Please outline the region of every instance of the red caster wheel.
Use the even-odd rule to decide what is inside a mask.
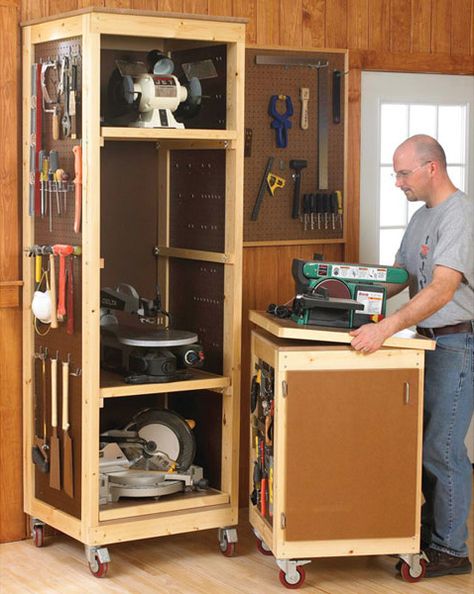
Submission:
[[[39,525],[34,525],[32,529],[32,534],[34,545],[37,547],[43,547],[44,545],[44,527],[45,526],[37,524]]]
[[[95,555],[93,563],[89,563],[89,568],[92,574],[93,575],[98,578],[101,578],[106,576],[108,570],[109,564],[108,562],[101,562]]]
[[[220,542],[219,546],[220,550],[224,556],[229,557],[230,557],[234,556],[235,552],[235,543],[232,543],[228,542],[226,538],[224,540]]]
[[[265,543],[261,540],[257,538],[256,541],[257,550],[262,554],[268,556],[269,556],[273,555],[272,551],[266,547]]]
[[[295,582],[294,580],[288,581],[286,573],[281,569],[279,573],[279,578],[282,585],[289,589],[296,589],[302,586],[305,580],[305,571],[303,567],[299,566],[295,568],[299,575]]]
[[[412,583],[417,582],[425,576],[426,572],[426,562],[423,558],[420,561],[420,568],[416,573],[406,562],[402,562],[400,568],[400,572],[401,576],[404,581]]]

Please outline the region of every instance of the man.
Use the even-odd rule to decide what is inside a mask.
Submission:
[[[419,333],[436,339],[436,351],[426,351],[423,462],[423,492],[425,499],[422,511],[422,546],[428,558],[427,577],[466,573],[473,571],[467,548],[467,522],[472,496],[472,468],[464,443],[474,408],[474,205],[474,200],[455,188],[447,173],[445,151],[434,138],[424,135],[416,135],[403,142],[395,151],[393,161],[396,183],[410,202],[422,201],[426,204],[416,211],[409,223],[395,259],[395,265],[408,269],[410,298],[409,302],[377,324],[367,324],[351,332],[353,348],[363,353],[372,353],[381,347],[385,339],[403,329],[416,325]],[[403,286],[389,285],[389,297],[401,291]]]

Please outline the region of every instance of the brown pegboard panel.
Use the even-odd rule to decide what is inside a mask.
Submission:
[[[72,150],[80,141],[81,50],[81,37],[59,41],[43,43],[35,45],[35,62],[44,61],[48,59],[60,61],[63,56],[77,56],[78,75],[77,125],[78,139],[64,138],[60,127],[60,140],[52,140],[52,114],[43,112],[42,139],[42,149],[48,153],[52,150],[58,151],[59,167],[69,174],[70,182],[60,187],[59,198],[62,212],[58,215],[56,202],[57,197],[54,185],[50,185],[52,210],[51,229],[49,215],[35,218],[34,224],[35,244],[41,245],[68,244],[78,246],[82,245],[82,233],[74,233],[74,156]],[[80,256],[73,256],[74,297],[74,334],[68,335],[66,331],[66,322],[60,323],[58,329],[52,329],[44,336],[35,335],[35,353],[39,352],[40,348],[48,348],[48,358],[46,362],[46,416],[48,441],[51,435],[51,393],[50,358],[58,356],[60,361],[71,360],[70,373],[82,367],[82,335],[81,331],[82,317],[82,280],[81,276],[82,260]],[[73,444],[74,470],[74,499],[67,496],[64,491],[49,488],[49,474],[43,474],[36,470],[35,477],[35,495],[40,499],[76,517],[81,517],[81,413],[82,409],[81,386],[81,377],[69,376],[69,431]],[[41,402],[41,362],[37,358],[34,362],[35,428],[39,430],[39,421],[42,417]],[[58,363],[58,424],[61,428],[62,393],[61,383],[61,363]],[[47,72],[46,85],[51,97],[56,95],[55,84],[57,72]],[[55,257],[57,291],[59,289],[59,258]],[[48,259],[45,255],[43,259],[43,268],[48,269]],[[63,94],[60,98],[61,108],[64,104]],[[62,447],[62,429],[59,433]],[[65,196],[66,210],[63,209]],[[39,329],[44,332],[46,326]]]
[[[175,247],[218,252],[224,252],[225,230],[225,150],[175,150],[171,152],[170,177],[170,246]]]
[[[224,265],[208,262],[187,260],[176,258],[170,258],[170,269],[169,308],[172,319],[172,328],[197,332],[199,342],[203,346],[205,357],[204,370],[222,375],[223,361],[223,317],[224,295]]]
[[[320,228],[304,230],[302,221],[291,218],[294,186],[289,161],[293,159],[302,159],[308,161],[308,166],[302,170],[301,194],[318,192],[318,151],[317,100],[318,69],[309,67],[273,65],[257,65],[254,58],[258,55],[271,55],[308,58],[314,58],[314,62],[328,63],[329,72],[328,91],[329,98],[328,149],[328,191],[343,191],[344,177],[344,107],[345,77],[341,76],[341,122],[335,125],[332,120],[332,73],[337,70],[344,74],[344,54],[332,52],[305,52],[253,49],[247,49],[246,54],[246,72],[245,127],[252,130],[251,155],[244,158],[244,242],[272,242],[296,240],[342,239],[342,225],[336,219],[334,231],[330,219],[326,229],[323,221]],[[277,149],[275,132],[271,127],[272,117],[267,113],[271,95],[290,95],[293,106],[292,127],[288,132],[288,147]],[[286,180],[285,188],[276,190],[274,198],[266,191],[257,221],[251,221],[251,215],[269,156],[274,158],[272,172]],[[309,126],[306,131],[300,128],[301,107],[300,87],[309,87]],[[283,106],[279,101],[279,111],[283,111]]]

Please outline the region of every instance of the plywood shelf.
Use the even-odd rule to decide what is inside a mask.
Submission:
[[[122,518],[133,517],[162,513],[207,507],[229,503],[230,499],[229,495],[214,489],[210,489],[206,491],[197,491],[168,495],[158,500],[147,498],[142,499],[138,498],[124,498],[115,503],[111,503],[100,506],[99,511],[99,521],[105,521],[114,520]]]
[[[183,143],[183,148],[190,149],[194,145],[199,148],[210,145],[223,146],[236,140],[238,133],[234,130],[189,129],[162,128],[158,129],[127,127],[103,127],[101,130],[101,135],[104,141],[110,140],[121,141],[148,141],[164,143]]]
[[[192,375],[192,379],[163,383],[141,384],[127,384],[120,375],[109,371],[101,370],[100,380],[100,398],[109,398],[160,393],[202,390],[222,390],[226,388],[230,385],[230,378],[210,373],[195,369],[189,370]]]

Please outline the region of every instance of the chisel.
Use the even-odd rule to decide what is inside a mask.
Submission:
[[[55,489],[60,490],[61,486],[60,473],[60,443],[58,434],[57,411],[57,358],[51,358],[51,420],[52,434],[50,440],[50,487]]]
[[[73,461],[72,442],[69,430],[70,426],[69,421],[69,413],[68,409],[69,403],[69,361],[62,361],[62,420],[63,442],[63,484],[65,493],[70,497],[74,497],[73,478]]]

